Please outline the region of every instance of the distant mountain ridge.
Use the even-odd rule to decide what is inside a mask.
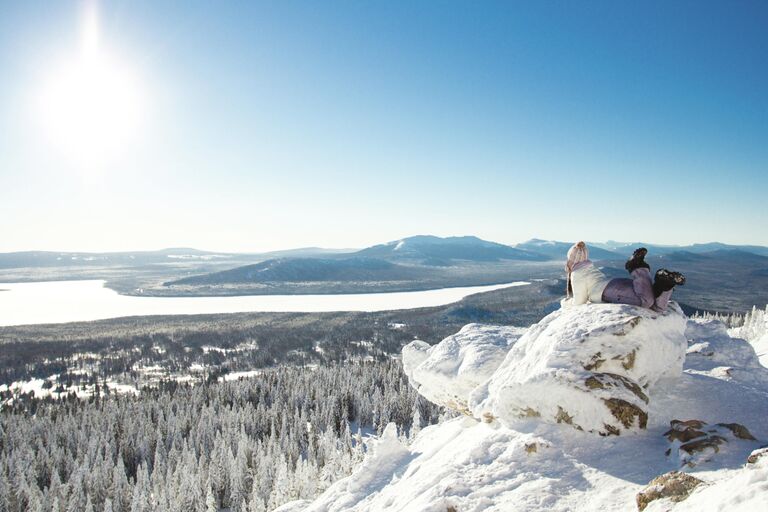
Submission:
[[[516,244],[515,247],[547,256],[548,259],[561,260],[565,260],[568,249],[573,245],[573,242],[566,242],[532,239],[526,242]],[[612,251],[602,248],[595,244],[588,243],[590,258],[594,260],[599,260],[625,258],[620,252]]]
[[[177,259],[202,260],[234,258],[240,256],[229,253],[217,253],[188,248],[168,248],[155,251],[141,251],[107,252],[100,253],[94,252],[40,251],[24,251],[4,253],[0,253],[0,268],[45,267],[89,266],[122,265],[136,266],[169,262]]]
[[[256,254],[213,252],[187,248],[171,248],[154,251],[119,252],[109,253],[30,251],[0,254],[0,283],[88,279],[104,280],[106,286],[122,294],[141,296],[217,296],[238,295],[376,293],[424,290],[452,287],[491,285],[521,281],[563,279],[563,263],[572,241],[533,239],[515,245],[505,245],[471,236],[441,237],[420,234],[357,250],[327,249],[310,247]],[[692,307],[710,311],[741,311],[768,302],[768,247],[749,245],[731,245],[715,242],[677,246],[609,241],[604,243],[588,242],[591,258],[610,278],[627,276],[623,264],[636,247],[645,246],[650,250],[646,259],[653,269],[666,268],[684,273],[688,281],[676,294],[677,299]]]
[[[151,251],[87,252],[51,251],[24,251],[0,253],[0,269],[32,267],[115,266],[134,266],[184,262],[228,261],[262,261],[269,258],[286,257],[311,257],[347,253],[353,251],[348,249],[327,249],[310,247],[259,253],[240,253],[204,251],[192,248],[168,248]]]
[[[419,235],[370,247],[353,253],[357,256],[379,258],[394,261],[411,261],[433,266],[440,266],[449,265],[452,260],[458,260],[482,262],[505,260],[542,261],[551,259],[545,255],[523,249],[484,240],[474,236],[448,237],[444,238],[426,235]]]
[[[334,249],[311,247],[256,253],[213,252],[189,248],[169,248],[153,251],[92,252],[46,251],[24,251],[0,253],[0,268],[81,266],[100,265],[131,265],[165,263],[183,260],[251,260],[255,262],[281,258],[372,258],[407,264],[419,264],[431,266],[445,266],[454,261],[492,262],[506,260],[531,261],[563,260],[573,242],[533,239],[513,245],[507,245],[481,239],[475,236],[440,237],[429,235],[417,235],[361,249]],[[624,259],[628,257],[634,248],[642,246],[648,248],[651,255],[666,255],[676,253],[704,254],[719,251],[737,251],[768,257],[768,247],[755,245],[730,245],[719,242],[699,243],[683,246],[664,245],[640,242],[631,243],[609,241],[605,242],[587,242],[592,260]]]
[[[281,257],[226,270],[190,276],[164,283],[164,285],[208,286],[277,283],[340,283],[425,282],[451,282],[451,276],[483,269],[498,269],[504,266],[563,261],[572,243],[568,242],[533,239],[513,247],[481,239],[475,236],[441,237],[426,235],[418,235],[388,242],[349,253],[323,254],[307,257]],[[723,244],[699,244],[694,247],[670,247],[647,244],[617,244],[615,250],[609,250],[597,244],[589,244],[591,260],[607,262],[605,266],[619,268],[634,248],[642,245],[649,248],[649,259],[658,258],[657,266],[670,266],[674,268],[694,262],[711,268],[719,262],[727,266],[747,263],[761,272],[768,267],[768,257]],[[486,273],[481,279],[489,278]],[[714,249],[707,252],[702,249]]]
[[[628,243],[612,241],[602,243],[588,243],[588,245],[597,247],[616,253],[625,253],[636,247],[646,247],[651,252],[658,254],[668,254],[676,252],[684,251],[692,253],[707,253],[720,250],[735,250],[764,256],[768,256],[768,247],[755,245],[731,245],[719,242],[699,243],[691,244],[686,246],[664,245],[640,242]]]

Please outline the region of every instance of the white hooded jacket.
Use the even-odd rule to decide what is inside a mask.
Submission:
[[[571,285],[573,292],[573,297],[561,300],[561,306],[566,307],[584,304],[588,302],[597,303],[602,302],[602,295],[609,281],[608,277],[593,265],[592,261],[586,260],[575,265],[571,273]]]

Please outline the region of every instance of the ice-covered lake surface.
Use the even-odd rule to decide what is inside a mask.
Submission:
[[[103,280],[78,280],[29,283],[0,283],[0,326],[88,321],[129,316],[227,313],[244,312],[317,312],[340,311],[378,311],[438,306],[455,302],[469,295],[509,287],[530,284],[522,281],[496,285],[437,289],[424,291],[360,294],[314,295],[273,295],[214,297],[146,297],[126,296],[104,287]]]

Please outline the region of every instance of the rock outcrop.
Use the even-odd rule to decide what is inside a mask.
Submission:
[[[672,445],[666,452],[666,456],[677,456],[681,465],[693,467],[702,462],[709,461],[716,454],[720,452],[721,446],[732,440],[757,441],[746,427],[737,423],[719,423],[712,425],[700,420],[693,419],[684,421],[674,419],[670,423],[670,428],[664,435]]]
[[[609,304],[586,305],[556,311],[528,329],[471,324],[434,346],[416,340],[403,348],[403,365],[412,385],[426,398],[436,403],[487,421],[497,420],[509,424],[527,418],[536,418],[547,422],[567,424],[577,429],[607,435],[618,435],[623,431],[647,428],[650,387],[661,378],[680,376],[688,344],[685,337],[686,317],[673,302],[664,314],[633,306]]]
[[[747,459],[747,464],[756,464],[761,459],[768,460],[768,447],[762,447],[752,452]]]
[[[673,471],[659,476],[650,482],[636,497],[637,508],[641,512],[653,501],[666,498],[673,502],[679,502],[685,500],[696,487],[703,483],[702,480],[682,472]]]
[[[675,377],[681,374],[687,346],[685,335],[686,317],[674,303],[664,315],[631,305],[596,304],[558,310],[530,328],[510,350],[504,361],[489,380],[472,391],[469,402],[473,415],[488,421],[498,420],[509,425],[523,418],[536,418],[549,422],[568,424],[578,429],[605,435],[617,435],[624,431],[646,428],[652,385],[663,377]]]

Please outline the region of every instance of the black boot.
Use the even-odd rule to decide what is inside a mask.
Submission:
[[[625,265],[625,269],[630,273],[639,268],[646,268],[650,269],[650,266],[643,260],[647,253],[647,248],[642,247],[635,250],[632,257],[628,259]]]
[[[679,272],[675,272],[664,269],[659,269],[656,273],[653,288],[654,296],[658,297],[662,292],[670,290],[677,285],[681,286],[685,284],[685,276]]]

